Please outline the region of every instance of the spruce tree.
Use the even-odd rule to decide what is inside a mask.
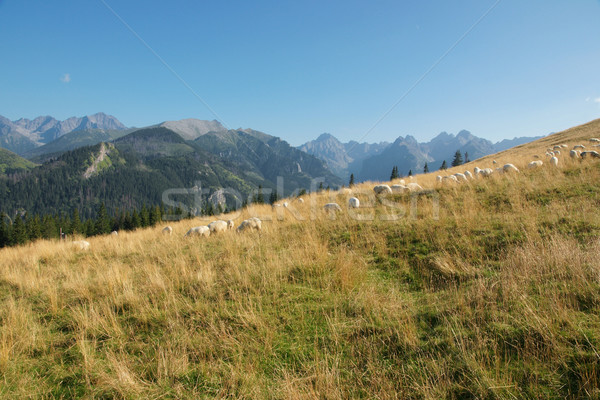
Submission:
[[[463,164],[463,159],[460,150],[455,151],[455,155],[451,165],[454,167],[459,166]]]
[[[424,166],[424,168],[423,172],[425,173],[429,173],[429,170],[427,162],[426,162]]]
[[[447,164],[445,159],[440,167],[440,170],[446,170],[447,168]]]
[[[28,239],[27,234],[26,227],[21,216],[17,214],[14,219],[12,233],[11,244],[15,245],[27,243],[26,242]]]
[[[260,204],[264,204],[264,197],[262,185],[259,185],[258,192],[256,198],[256,202]]]
[[[278,198],[277,192],[276,191],[272,191],[269,199],[269,203],[271,204],[275,204],[277,202]]]
[[[2,213],[0,215],[0,248],[7,246],[10,244],[11,231],[10,227],[11,227],[8,222],[8,218],[6,214]]]
[[[95,225],[95,230],[94,234],[101,235],[110,233],[111,223],[106,210],[104,203],[102,202],[99,207],[97,214]]]
[[[408,175],[409,177],[413,175],[412,173],[412,169],[410,169],[408,173]]]
[[[469,157],[468,152],[465,152],[464,159],[464,163],[469,163],[470,161]]]
[[[79,212],[77,208],[74,208],[72,213],[71,224],[70,229],[69,230],[71,234],[82,234],[83,232],[83,227],[82,223],[80,219]]]
[[[25,222],[27,233],[28,239],[33,241],[42,237],[40,217],[36,215],[32,217],[27,213],[25,217]]]
[[[355,182],[354,174],[352,173],[351,172],[349,183],[349,187],[350,187],[354,186]]]
[[[390,178],[390,180],[393,180],[399,178],[398,166],[394,166],[391,173]]]

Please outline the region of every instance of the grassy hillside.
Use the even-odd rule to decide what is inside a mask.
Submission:
[[[70,242],[46,242],[0,250],[0,397],[175,398],[321,398],[410,399],[599,398],[600,392],[600,160],[571,160],[563,154],[558,169],[545,164],[541,169],[497,176],[447,188],[435,186],[435,174],[415,177],[422,186],[433,190],[417,196],[401,195],[375,201],[369,182],[352,189],[363,205],[357,212],[345,210],[332,220],[321,209],[329,200],[345,205],[350,194],[333,192],[304,197],[304,203],[292,202],[289,209],[258,206],[230,216],[238,222],[254,213],[265,220],[262,233],[224,234],[207,238],[182,238],[188,228],[210,222],[198,220],[173,223],[173,236],[163,236],[159,228],[90,239],[90,251],[77,251]],[[597,120],[591,130],[586,126],[494,156],[500,162],[511,161],[521,166],[554,141],[571,145],[600,134]],[[492,166],[492,158],[477,161],[480,167]]]
[[[29,161],[6,149],[0,148],[0,174],[3,174],[7,171],[28,170],[36,166],[30,161]]]

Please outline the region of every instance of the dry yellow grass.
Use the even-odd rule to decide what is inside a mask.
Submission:
[[[434,194],[394,196],[383,201],[372,196],[372,182],[352,188],[364,207],[354,213],[345,207],[349,193],[327,192],[304,197],[304,204],[292,200],[288,209],[259,205],[219,218],[237,221],[256,215],[264,220],[262,232],[226,233],[205,238],[183,238],[188,229],[211,221],[198,219],[171,223],[173,236],[162,235],[162,226],[111,236],[90,238],[90,251],[76,250],[70,242],[42,241],[0,251],[0,397],[27,398],[355,398],[586,398],[600,396],[600,215],[600,164],[597,160],[573,161],[563,154],[560,165],[448,187],[435,187],[435,173],[415,178],[424,188],[437,188]],[[600,134],[600,121],[493,156],[501,164],[511,161],[520,167],[553,143],[575,144]],[[321,206],[335,200],[345,209],[332,220]],[[491,166],[491,156],[458,169]]]

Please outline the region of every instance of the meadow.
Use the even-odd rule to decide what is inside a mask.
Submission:
[[[560,143],[588,145],[587,138],[600,136],[600,122],[595,122],[452,169],[448,173],[513,161],[522,173],[500,175],[459,185],[439,186],[435,182],[436,173],[416,176],[416,182],[431,190],[421,195],[395,195],[383,199],[372,196],[372,181],[354,186],[351,191],[363,204],[357,212],[346,209],[348,193],[327,191],[304,196],[304,204],[292,200],[289,208],[275,211],[268,205],[252,206],[235,215],[237,223],[254,214],[264,219],[262,232],[226,233],[205,238],[182,237],[191,226],[204,225],[211,220],[189,220],[171,223],[173,236],[161,235],[162,226],[90,239],[90,251],[76,250],[70,242],[44,241],[0,250],[0,398],[122,398],[371,399],[417,399],[600,398],[600,160],[572,160],[563,152],[558,168],[550,166],[544,155],[546,147]],[[322,210],[322,204],[336,200],[344,210],[332,218]],[[536,154],[545,162],[543,167],[532,171],[523,167]]]

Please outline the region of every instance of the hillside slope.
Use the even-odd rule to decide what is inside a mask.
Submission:
[[[561,154],[559,166],[498,175],[455,186],[435,186],[435,175],[415,177],[429,191],[375,200],[371,182],[355,186],[352,191],[363,203],[358,211],[345,208],[349,193],[326,191],[289,202],[288,209],[256,206],[220,218],[240,221],[254,214],[264,220],[261,234],[228,232],[206,238],[182,238],[189,227],[207,224],[210,220],[174,222],[172,237],[160,233],[162,227],[90,239],[90,251],[78,251],[71,243],[42,241],[23,247],[0,250],[1,317],[0,368],[3,378],[1,397],[206,398],[222,397],[264,399],[341,398],[421,399],[590,398],[600,397],[600,213],[600,159],[574,160]],[[521,165],[552,143],[575,144],[600,135],[600,124],[596,121],[493,156],[501,162],[511,161]],[[333,218],[322,211],[323,203],[337,201],[344,209]],[[492,164],[492,156],[476,163]]]
[[[2,148],[0,148],[0,174],[3,174],[7,172],[11,172],[26,171],[36,166],[33,162],[23,158],[12,152]]]

